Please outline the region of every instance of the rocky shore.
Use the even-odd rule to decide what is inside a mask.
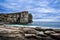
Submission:
[[[33,28],[31,27],[23,27],[11,26],[2,26],[1,24],[0,29],[0,40],[59,40],[60,38],[60,29],[52,29],[54,28],[48,29],[49,28],[46,29],[38,27]]]

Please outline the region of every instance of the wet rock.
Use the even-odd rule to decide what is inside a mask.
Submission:
[[[48,35],[56,33],[53,31],[45,31],[44,34]]]
[[[24,38],[24,32],[21,30],[14,28],[16,29],[12,28],[0,28],[0,35],[1,39],[6,40],[23,40]]]
[[[53,29],[49,28],[49,29],[44,30],[46,31],[55,31]]]
[[[40,31],[45,31],[47,29],[43,29],[39,27],[36,27],[35,30]]]
[[[41,31],[39,32],[38,30],[37,35],[38,36],[43,37],[47,37],[47,35],[43,33],[45,32]]]
[[[59,33],[59,30],[56,31],[56,29],[54,29],[52,30],[52,29],[44,29],[42,28],[42,30],[40,29],[39,30],[31,27],[16,27],[16,26],[0,26],[0,40],[60,40],[60,33]],[[43,30],[43,31],[42,31]]]
[[[25,34],[25,40],[40,40],[39,36],[38,38],[37,35],[33,34]]]
[[[60,40],[60,33],[53,33],[55,34],[51,34],[50,36],[55,39],[58,40]]]
[[[50,37],[42,37],[41,40],[56,40]]]
[[[25,34],[25,37],[33,37],[37,35],[34,34]]]
[[[25,40],[19,37],[3,37],[5,36],[1,37],[0,36],[1,40]]]
[[[35,29],[31,28],[23,28],[24,33],[29,34],[37,34],[37,31]]]
[[[57,33],[60,33],[60,29],[55,29],[53,30]]]
[[[25,40],[39,40],[41,39],[37,39],[33,37],[29,38],[25,38]]]

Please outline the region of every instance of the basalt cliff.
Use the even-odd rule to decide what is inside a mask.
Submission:
[[[28,11],[25,11],[21,12],[14,13],[10,13],[6,14],[8,13],[4,14],[0,14],[0,24],[27,24],[32,22],[32,16]]]

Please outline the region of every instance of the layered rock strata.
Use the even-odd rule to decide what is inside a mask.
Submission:
[[[8,13],[2,14],[1,12],[0,17],[0,24],[13,24],[11,23],[16,24],[27,24],[32,22],[32,16],[28,11],[25,11],[21,12],[14,13],[10,13],[6,14]]]

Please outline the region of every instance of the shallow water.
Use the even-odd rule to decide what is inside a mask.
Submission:
[[[50,28],[60,28],[60,22],[44,22],[34,21],[33,23],[27,24],[23,25],[25,24],[9,24],[7,25],[14,26],[24,26],[35,27],[39,27]]]

